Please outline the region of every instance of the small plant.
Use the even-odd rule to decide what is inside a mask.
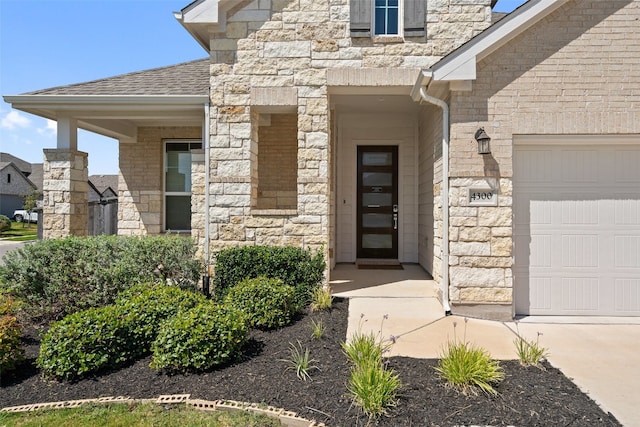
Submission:
[[[360,406],[365,413],[371,418],[386,414],[387,408],[396,406],[398,392],[401,387],[401,382],[398,375],[392,370],[386,369],[382,363],[378,364],[367,364],[360,366],[354,366],[351,370],[349,381],[348,390],[356,405]]]
[[[10,230],[11,226],[11,220],[7,217],[3,215],[0,215],[0,233]]]
[[[540,367],[540,362],[548,356],[547,349],[539,345],[539,338],[542,334],[538,332],[536,340],[528,340],[521,336],[518,331],[518,336],[514,341],[515,348],[520,362],[524,366],[533,366]]]
[[[17,305],[11,297],[0,294],[0,378],[7,371],[14,369],[17,363],[24,359],[24,352],[22,346],[21,339],[22,329],[15,315],[17,309]]]
[[[316,339],[321,339],[323,336],[326,329],[323,323],[321,318],[317,323],[315,320],[311,320],[311,324],[310,326],[312,330],[312,336]]]
[[[310,304],[311,311],[318,311],[329,310],[332,306],[333,301],[333,297],[331,293],[331,289],[329,287],[325,287],[319,286],[313,290],[311,300],[311,306]]]
[[[319,368],[313,363],[318,361],[314,359],[310,359],[310,353],[309,348],[303,349],[299,340],[297,346],[291,343],[290,344],[290,359],[282,360],[287,362],[289,365],[286,370],[294,370],[298,378],[304,381],[310,378],[310,371]]]
[[[365,414],[372,418],[386,414],[388,408],[396,405],[397,395],[402,385],[398,375],[392,370],[387,368],[383,360],[383,355],[388,352],[395,341],[395,337],[391,337],[389,341],[381,339],[382,323],[378,334],[371,332],[364,334],[361,330],[363,315],[361,315],[361,323],[358,332],[352,335],[349,341],[342,343],[342,350],[352,364],[348,386],[349,395],[357,406],[361,407]],[[383,323],[389,316],[385,315],[382,320]]]
[[[476,395],[479,390],[491,395],[498,395],[493,385],[504,379],[504,372],[500,366],[498,361],[493,360],[487,351],[479,347],[473,346],[464,339],[461,343],[455,339],[448,342],[448,346],[442,355],[439,364],[435,369],[446,382],[451,386],[459,390],[464,394],[470,393]],[[454,321],[454,330],[457,324]],[[465,337],[466,335],[466,326],[465,327]]]

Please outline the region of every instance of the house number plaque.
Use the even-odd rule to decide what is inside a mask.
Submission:
[[[493,189],[485,189],[469,188],[469,206],[497,206],[498,202],[497,190]]]

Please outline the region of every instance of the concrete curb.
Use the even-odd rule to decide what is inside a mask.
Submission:
[[[309,420],[299,416],[294,412],[279,408],[252,403],[229,400],[222,400],[210,401],[198,399],[190,399],[190,394],[178,394],[174,395],[161,395],[154,399],[134,399],[129,397],[119,396],[102,397],[95,399],[85,399],[31,404],[1,408],[0,412],[8,412],[12,413],[36,411],[42,409],[61,409],[76,408],[86,404],[134,403],[152,403],[165,405],[170,404],[183,404],[202,411],[247,411],[279,419],[282,424],[287,427],[326,427],[324,423],[318,423],[314,420]]]

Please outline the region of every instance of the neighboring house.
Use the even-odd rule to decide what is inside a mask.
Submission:
[[[330,267],[373,257],[420,264],[441,286],[444,309],[473,314],[485,310],[492,318],[511,318],[514,314],[640,316],[640,0],[531,0],[501,20],[491,14],[492,0],[440,0],[375,2],[368,0],[251,2],[231,0],[195,0],[175,16],[201,46],[208,59],[4,98],[16,108],[58,121],[58,148],[45,150],[45,216],[68,215],[65,221],[45,223],[46,237],[87,233],[81,206],[87,203],[87,154],[78,151],[75,136],[78,127],[119,139],[119,235],[159,234],[169,230],[189,231],[198,242],[208,265],[219,248],[251,244],[293,245],[323,250]]]
[[[106,200],[117,199],[118,195],[118,175],[92,175],[88,177],[91,185],[89,200]]]
[[[22,209],[24,204],[24,197],[38,188],[34,185],[16,163],[12,162],[5,162],[0,160],[0,214],[12,218],[14,210]]]

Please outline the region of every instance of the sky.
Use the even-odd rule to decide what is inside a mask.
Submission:
[[[136,71],[165,66],[207,57],[207,53],[174,18],[173,13],[187,6],[192,0],[0,0],[0,95],[17,95],[36,90],[90,81]],[[56,148],[56,123],[12,108],[3,99],[0,103],[0,151],[9,153],[31,163],[42,163],[44,148]],[[78,149],[89,153],[89,175],[118,174],[118,152],[116,140],[80,130],[78,134]],[[524,2],[524,0],[499,0],[494,10],[509,12]]]

